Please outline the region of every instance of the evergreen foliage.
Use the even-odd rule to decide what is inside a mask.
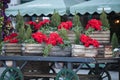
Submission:
[[[103,26],[103,30],[108,30],[110,27],[109,22],[107,18],[107,15],[104,10],[103,10],[100,16],[100,20],[101,20]]]
[[[113,33],[111,42],[112,46],[112,49],[118,48],[119,44],[118,43],[118,39],[116,33]]]
[[[18,32],[20,28],[24,26],[24,21],[22,15],[21,17],[19,10],[18,13],[16,17],[16,29]]]
[[[44,48],[43,53],[44,53],[43,56],[48,56],[48,53],[52,51],[51,50],[53,46],[50,44],[48,45]]]
[[[0,52],[2,48],[2,33],[1,35],[2,31],[3,19],[5,18],[1,17],[0,18]]]
[[[79,38],[79,37],[83,30],[83,27],[80,21],[80,18],[76,13],[73,18],[73,24],[74,28],[73,28],[75,35],[75,44],[81,44]]]
[[[63,47],[68,46],[70,45],[70,41],[67,35],[67,33],[66,29],[62,28],[63,29],[58,30],[59,35],[61,36],[64,42],[65,43],[59,46]]]
[[[73,18],[73,25],[76,26],[80,26],[81,28],[82,25],[80,21],[80,18],[76,13]]]
[[[2,40],[2,34],[1,36],[2,31],[3,19],[5,18],[1,17],[0,18],[0,43]]]
[[[20,12],[18,12],[18,14],[16,18],[17,19],[16,23],[16,27],[18,34],[18,38],[21,44],[22,43],[23,43],[27,40],[31,39],[32,30],[31,29],[30,25],[27,25],[25,26],[23,18],[20,14]]]
[[[60,24],[61,20],[61,18],[58,12],[57,13],[55,9],[54,12],[51,18],[51,25],[52,27],[56,27]]]

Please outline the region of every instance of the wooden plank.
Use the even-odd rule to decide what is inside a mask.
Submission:
[[[25,72],[24,75],[24,77],[30,77],[28,78],[36,77],[40,78],[39,77],[43,78],[46,77],[50,78],[54,78],[58,75],[56,73],[52,73],[42,74],[44,73],[40,74],[42,73],[30,72]],[[92,79],[93,80],[97,80],[98,75],[97,77],[97,75],[93,75],[81,74],[77,74],[79,78],[80,79],[84,80],[88,80]]]

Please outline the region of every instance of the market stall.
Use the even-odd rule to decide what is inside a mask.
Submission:
[[[67,9],[68,10],[70,11],[70,5],[66,7],[65,5],[63,6],[58,6],[59,2],[58,4],[54,3],[55,7],[54,6],[50,7],[51,5],[40,3],[43,5],[42,6],[38,3],[39,1],[40,0],[35,0],[28,3],[26,3],[28,7],[22,7],[26,5],[25,4],[21,4],[21,5],[11,8],[10,14],[6,13],[7,14],[16,16],[16,20],[15,31],[5,36],[3,40],[2,51],[0,57],[0,61],[2,62],[2,66],[6,67],[6,68],[1,75],[1,80],[10,80],[8,79],[16,80],[31,79],[31,78],[35,79],[42,78],[46,80],[52,78],[56,80],[84,80],[86,77],[86,80],[92,79],[97,80],[111,80],[111,77],[108,71],[108,68],[111,63],[119,63],[119,54],[116,54],[112,52],[113,47],[110,43],[110,33],[109,29],[110,29],[106,14],[104,10],[102,12],[99,20],[97,19],[93,19],[89,20],[85,27],[82,26],[80,21],[80,17],[76,14],[74,14],[73,21],[68,20],[70,21],[61,22],[61,18],[60,15],[66,14]],[[32,15],[34,14],[39,15],[43,14],[47,15],[52,13],[51,19],[46,19],[40,20],[38,19],[35,21],[24,22],[23,17],[25,14]],[[89,70],[89,73],[83,78],[81,78],[81,74],[76,73],[84,66],[82,65],[86,65]],[[59,68],[59,72],[56,71],[54,66],[59,63],[63,63],[62,64],[61,68]],[[94,64],[95,66],[94,67],[89,65],[90,64]],[[39,5],[33,5],[32,3],[38,4]],[[75,69],[74,65],[78,66]],[[9,66],[7,62],[11,63]],[[105,66],[100,67],[101,64]],[[42,11],[39,9],[42,7]],[[56,9],[56,11],[53,10]],[[39,8],[37,7],[40,6]]]

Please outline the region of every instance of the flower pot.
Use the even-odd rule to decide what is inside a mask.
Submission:
[[[108,44],[110,41],[110,31],[109,30],[107,31],[96,31],[92,32],[92,34],[88,35],[92,38],[98,40],[99,43],[102,44]]]
[[[62,48],[59,46],[55,46],[51,49],[51,53],[50,51],[49,56],[70,56],[71,54],[71,47],[68,47]]]
[[[36,55],[40,56],[44,54],[43,53],[44,45],[42,44],[21,44],[23,45],[22,52],[23,50],[23,55],[27,55],[31,56],[29,55],[34,56],[38,56]]]
[[[15,56],[22,55],[22,44],[12,43],[7,43],[3,45],[2,48],[2,54],[4,55],[11,56]]]

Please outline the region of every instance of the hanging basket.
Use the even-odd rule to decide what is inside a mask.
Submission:
[[[44,45],[42,44],[23,44],[23,49],[22,47],[23,55],[30,55],[33,56],[31,55],[36,56],[38,55],[39,56],[43,55],[43,53]]]
[[[3,45],[2,48],[2,53],[6,55],[7,56],[15,56],[22,55],[22,44],[12,43],[7,43]]]
[[[99,43],[102,44],[106,44],[110,43],[110,31],[108,30],[106,31],[95,31],[91,33],[93,34],[88,35],[92,38],[98,40]]]
[[[59,57],[66,56],[70,56],[71,54],[71,47],[68,47],[62,48],[59,46],[55,46],[51,49],[51,53],[50,51],[49,56],[61,56]]]

